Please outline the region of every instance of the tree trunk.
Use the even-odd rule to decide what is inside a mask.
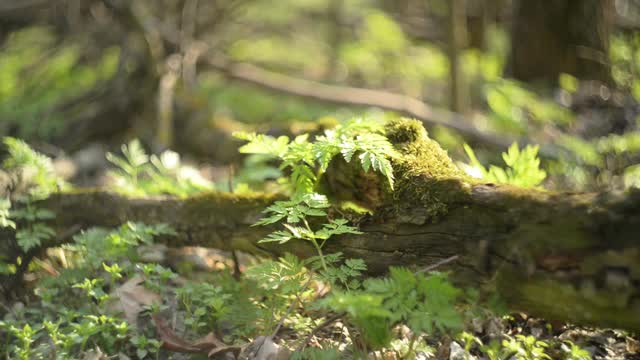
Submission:
[[[461,62],[461,53],[465,46],[467,41],[466,12],[466,0],[451,0],[449,3],[449,17],[448,21],[449,29],[449,42],[450,84],[450,107],[452,112],[465,113],[468,109],[468,102],[469,98],[464,73]]]
[[[453,279],[462,286],[493,289],[515,310],[522,310],[548,319],[640,331],[640,243],[637,238],[640,228],[640,192],[593,194],[557,193],[500,185],[476,183],[462,175],[440,147],[428,138],[418,122],[409,122],[386,134],[404,155],[394,160],[395,192],[385,190],[383,178],[377,184],[370,174],[347,176],[332,164],[327,174],[327,187],[336,196],[347,198],[335,190],[335,183],[354,200],[376,208],[374,214],[358,221],[363,235],[340,236],[327,242],[324,252],[343,252],[346,256],[365,259],[372,274],[384,273],[389,267],[399,265],[420,268],[454,256],[456,260],[441,268],[452,272]],[[116,226],[126,221],[169,224],[176,229],[178,235],[157,240],[172,246],[195,245],[267,255],[279,255],[287,251],[303,257],[314,256],[314,250],[307,242],[292,241],[284,245],[261,244],[257,242],[276,227],[250,227],[262,216],[261,211],[275,200],[274,196],[213,193],[182,199],[163,197],[136,199],[97,190],[77,190],[69,193],[55,194],[41,204],[58,215],[52,224],[61,235],[73,228],[86,228],[90,226]],[[14,241],[2,241],[0,252],[13,257],[20,254]],[[56,246],[70,240],[61,236],[45,246]]]
[[[510,68],[513,77],[522,81],[540,81],[555,84],[560,73],[567,73],[585,80],[595,80],[607,83],[611,82],[608,60],[609,37],[613,22],[614,4],[613,0],[579,0],[535,1],[518,0],[515,5],[512,38],[512,48]]]

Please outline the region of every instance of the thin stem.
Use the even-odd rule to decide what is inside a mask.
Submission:
[[[320,246],[314,237],[310,239],[316,249],[318,253],[321,263],[322,266],[325,271],[328,271],[328,267],[327,266],[324,258],[323,253]]]
[[[402,359],[408,359],[409,357],[413,352],[413,348],[417,337],[416,334],[412,334],[408,348],[407,352],[402,357]]]
[[[306,346],[308,343],[313,337],[315,335],[322,329],[332,324],[332,323],[346,315],[346,313],[342,312],[333,315],[325,320],[324,322],[314,328],[311,332],[305,339],[298,347],[296,350],[298,352],[303,351]]]
[[[275,337],[283,324],[285,320],[292,311],[296,303],[295,301],[292,301],[290,305],[285,313],[280,319],[277,324],[271,336],[271,338]],[[309,278],[302,287],[300,291],[300,292],[304,292],[309,286],[313,278],[309,273]]]
[[[317,242],[314,235],[311,236],[310,240],[316,249],[318,253],[321,262],[322,268],[326,271],[328,271],[328,268],[324,258],[322,250],[322,246]],[[303,222],[308,231],[312,234],[314,233],[311,228],[306,218],[302,218]]]

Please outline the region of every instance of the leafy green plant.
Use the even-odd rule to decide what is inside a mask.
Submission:
[[[12,211],[12,217],[17,220],[23,220],[27,224],[26,227],[18,229],[16,232],[16,239],[22,250],[26,252],[33,248],[39,246],[45,241],[53,237],[55,233],[53,229],[40,221],[50,220],[55,217],[54,213],[48,210],[36,207],[31,201],[28,201],[22,209]]]
[[[446,279],[446,275],[441,273],[435,273],[427,275],[412,272],[407,269],[391,267],[389,277],[374,279],[369,279],[364,282],[363,290],[347,292],[335,291],[326,299],[321,302],[323,306],[337,312],[346,312],[350,318],[363,334],[366,343],[374,348],[380,348],[388,345],[392,335],[392,329],[395,324],[403,323],[407,324],[414,334],[427,333],[433,333],[437,331],[448,332],[462,329],[462,317],[455,306],[461,292],[450,284]]]
[[[396,321],[405,320],[410,328],[417,333],[423,332],[432,333],[437,330],[446,332],[451,329],[459,329],[462,324],[462,318],[455,308],[456,301],[461,292],[447,281],[447,276],[443,273],[434,273],[427,275],[413,273],[407,269],[391,267],[389,277],[381,279],[370,279],[365,282],[365,288],[368,292],[381,295],[385,300],[385,306],[394,314],[392,319]]]
[[[309,223],[308,218],[312,216],[321,217],[327,217],[325,209],[330,206],[326,196],[315,193],[308,193],[301,195],[295,195],[291,200],[283,201],[277,201],[264,211],[271,215],[258,221],[255,225],[266,225],[275,223],[284,220],[283,226],[286,230],[279,230],[270,234],[264,239],[260,240],[261,243],[276,242],[283,244],[291,240],[296,239],[308,241],[312,244],[318,253],[323,270],[328,271],[322,248],[327,240],[334,235],[347,234],[361,234],[354,227],[346,225],[347,221],[343,219],[330,220],[319,229],[314,231]]]
[[[319,254],[306,262],[321,278],[334,286],[332,294],[320,302],[323,308],[339,313],[345,312],[350,320],[360,331],[363,341],[355,341],[354,344],[366,345],[374,349],[388,346],[393,338],[392,327],[399,323],[405,323],[417,334],[424,332],[447,331],[461,328],[462,318],[454,306],[461,292],[451,285],[444,274],[415,274],[406,269],[392,267],[388,278],[366,280],[362,285],[358,279],[367,266],[361,259],[349,259],[342,261],[341,254],[324,254],[322,249],[327,240],[336,235],[361,233],[354,227],[349,225],[347,219],[330,219],[327,211],[331,205],[325,195],[315,192],[320,177],[328,168],[331,161],[337,156],[350,163],[357,156],[361,168],[366,172],[372,169],[384,176],[389,186],[393,190],[393,171],[389,158],[397,155],[392,145],[382,134],[382,128],[379,124],[353,120],[330,130],[310,141],[308,135],[302,135],[292,140],[284,136],[277,138],[260,134],[235,134],[240,138],[249,142],[239,149],[245,153],[265,155],[281,161],[281,171],[290,174],[288,181],[291,195],[289,199],[276,202],[263,211],[268,215],[254,225],[267,225],[281,223],[283,228],[268,235],[262,242],[275,242],[281,244],[294,240],[309,241]],[[282,288],[284,294],[298,292],[307,275],[301,263],[291,257],[286,258],[280,263],[269,262],[248,275],[261,278],[264,285]],[[311,218],[326,219],[318,225],[319,221],[311,221]],[[407,353],[413,351],[413,342]]]
[[[136,268],[145,276],[145,283],[167,285],[167,280],[176,276],[173,272],[156,264],[136,264],[137,258],[136,247],[141,244],[152,244],[154,237],[174,233],[165,225],[148,225],[137,223],[127,223],[113,230],[99,229],[90,229],[74,237],[74,242],[64,247],[68,267],[61,269],[58,277],[44,277],[36,284],[35,293],[40,300],[39,304],[35,303],[24,313],[12,312],[0,324],[0,334],[4,329],[7,344],[0,344],[0,351],[9,358],[45,358],[66,359],[77,358],[91,347],[113,353],[119,351],[136,353],[140,359],[157,353],[161,342],[133,329],[110,305],[114,300],[112,291],[124,278],[135,274]]]
[[[29,324],[25,324],[22,328],[11,326],[10,329],[14,336],[18,338],[20,342],[17,348],[16,354],[19,359],[24,360],[29,360],[31,357],[31,345],[35,339],[39,329],[33,329]]]
[[[115,229],[109,230],[98,228],[91,228],[73,237],[73,242],[62,247],[75,258],[75,265],[87,267],[91,269],[99,269],[103,267],[103,263],[112,263],[120,259],[137,259],[136,247],[140,245],[151,245],[154,237],[164,235],[174,235],[175,231],[166,224],[148,225],[141,223],[128,222]]]
[[[211,329],[215,328],[216,321],[227,315],[232,310],[230,305],[233,300],[230,294],[226,293],[221,287],[212,285],[207,283],[189,283],[184,286],[176,289],[176,294],[181,306],[186,312],[185,325],[189,326],[194,333],[199,333],[203,330]]]
[[[9,137],[4,137],[4,143],[7,148],[9,155],[4,161],[3,165],[5,169],[16,172],[21,177],[21,181],[29,188],[28,195],[28,199],[23,196],[18,199],[21,201],[44,199],[54,192],[69,187],[60,177],[55,174],[52,161],[47,157],[33,150],[28,144],[21,140]]]
[[[510,338],[503,340],[502,344],[505,350],[511,353],[519,359],[524,360],[539,360],[546,359],[551,360],[551,357],[546,352],[546,348],[550,345],[546,342],[535,338],[534,336],[516,335],[515,338]]]
[[[545,99],[531,91],[525,88],[517,82],[505,79],[490,83],[485,87],[486,99],[491,111],[489,118],[496,127],[503,131],[519,133],[525,133],[531,125],[548,123],[565,126],[573,122],[573,116],[570,110],[557,104],[553,101]]]
[[[51,159],[35,151],[24,142],[14,138],[6,137],[3,142],[7,148],[9,155],[3,162],[4,167],[18,176],[26,190],[26,194],[19,193],[14,196],[19,207],[12,209],[12,201],[8,198],[3,198],[0,202],[0,227],[12,227],[15,231],[16,240],[21,249],[26,252],[38,246],[55,235],[54,230],[44,222],[54,218],[55,214],[48,210],[36,206],[36,201],[47,198],[51,193],[58,191],[69,186],[62,179],[55,174]],[[24,225],[17,228],[16,221]]]
[[[589,352],[572,342],[567,340],[562,344],[561,348],[565,354],[565,360],[593,360]]]
[[[374,170],[380,173],[386,177],[390,186],[393,187],[393,173],[390,158],[396,155],[396,151],[383,134],[383,125],[373,120],[353,119],[326,131],[324,135],[317,136],[314,142],[310,142],[308,134],[299,136],[292,140],[285,136],[281,136],[277,138],[262,134],[237,132],[233,135],[248,142],[240,148],[240,152],[250,154],[262,154],[281,161],[281,169],[289,171],[291,187],[294,193],[310,193],[317,184],[317,180],[327,169],[331,160],[337,155],[341,155],[349,163],[356,154],[364,171]]]
[[[274,232],[260,242],[276,242],[282,244],[294,239],[309,241],[317,251],[324,271],[329,271],[321,248],[331,236],[343,234],[359,234],[356,228],[347,225],[348,221],[344,219],[329,219],[318,228],[312,229],[308,217],[328,217],[326,210],[330,205],[326,196],[315,192],[320,177],[327,169],[332,159],[339,155],[349,163],[356,155],[362,168],[366,173],[370,170],[376,171],[385,176],[391,188],[393,188],[393,173],[389,157],[396,153],[392,145],[382,134],[382,126],[373,122],[367,122],[362,119],[355,119],[326,132],[310,143],[308,134],[299,136],[292,141],[286,136],[275,137],[252,133],[236,133],[235,136],[248,142],[239,149],[243,153],[267,155],[282,161],[281,169],[290,172],[289,182],[292,194],[289,200],[276,202],[264,211],[269,215],[259,221],[255,225],[266,225],[282,222],[284,229]]]
[[[202,177],[196,169],[181,164],[180,157],[177,153],[167,150],[158,156],[154,155],[149,156],[143,148],[139,140],[135,139],[121,147],[122,157],[108,152],[106,158],[116,166],[117,170],[110,172],[115,181],[115,186],[117,190],[126,194],[133,195],[169,194],[184,197],[199,192],[214,190],[214,184]]]
[[[145,359],[148,355],[152,354],[156,354],[159,350],[161,346],[161,342],[156,339],[149,339],[143,335],[138,335],[131,338],[130,341],[136,348],[136,354],[139,359]]]
[[[15,229],[16,223],[10,219],[11,200],[7,198],[4,198],[0,199],[0,228],[5,228],[7,227]]]
[[[546,172],[540,168],[540,161],[537,156],[538,150],[538,146],[527,145],[523,150],[519,149],[517,143],[513,143],[509,148],[507,152],[502,153],[502,157],[508,168],[502,168],[492,164],[487,170],[478,160],[472,148],[464,144],[465,151],[470,160],[470,165],[463,164],[463,169],[472,176],[478,177],[491,182],[509,184],[524,187],[534,187],[539,186],[546,177]]]
[[[107,48],[93,56],[82,52],[83,46],[59,39],[53,29],[42,26],[32,26],[8,34],[3,41],[0,57],[0,66],[3,70],[0,76],[0,117],[4,118],[0,125],[0,133],[6,134],[12,127],[20,137],[30,139],[37,138],[47,140],[59,136],[68,124],[70,118],[75,118],[86,102],[72,101],[92,89],[101,82],[109,79],[116,72],[120,51],[115,47]]]

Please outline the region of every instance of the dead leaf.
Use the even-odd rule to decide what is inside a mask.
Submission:
[[[154,314],[152,317],[161,341],[162,343],[162,347],[171,351],[183,353],[201,353],[206,354],[210,357],[228,352],[232,353],[237,357],[240,353],[242,349],[240,346],[228,346],[221,341],[212,333],[210,333],[204,337],[193,342],[187,341],[179,336],[170,328],[165,320]]]
[[[109,358],[108,356],[103,353],[99,347],[96,347],[96,349],[93,349],[86,352],[85,353],[82,359],[83,360],[108,360]]]
[[[288,360],[291,355],[288,349],[283,348],[276,344],[270,336],[259,336],[248,346],[243,354],[242,359],[253,360]]]
[[[164,263],[167,257],[168,247],[163,244],[152,244],[150,245],[142,245],[138,247],[137,252],[143,262]]]
[[[161,299],[160,295],[147,289],[141,285],[144,280],[141,276],[136,275],[114,290],[111,295],[115,301],[110,304],[109,309],[112,312],[123,312],[126,320],[131,325],[137,326],[137,318],[139,313],[147,306],[161,303]]]

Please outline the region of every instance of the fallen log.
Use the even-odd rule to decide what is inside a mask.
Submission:
[[[326,185],[336,196],[353,200],[375,209],[374,214],[358,221],[363,235],[350,235],[330,239],[325,248],[327,253],[341,251],[347,256],[365,259],[372,273],[384,273],[389,266],[398,265],[420,268],[457,255],[457,258],[438,269],[451,271],[454,281],[465,287],[492,287],[511,308],[553,320],[640,331],[640,191],[634,190],[623,193],[556,193],[540,190],[474,182],[459,172],[443,150],[427,137],[422,126],[411,121],[389,129],[387,136],[396,144],[403,157],[394,160],[396,190],[392,192],[370,175],[328,170]],[[55,227],[61,231],[70,227],[113,226],[129,221],[171,224],[178,235],[158,240],[174,246],[194,245],[276,256],[288,251],[304,258],[313,255],[315,251],[306,243],[293,241],[284,245],[260,244],[256,242],[274,229],[267,227],[251,227],[266,206],[275,200],[274,195],[242,195],[216,192],[183,199],[163,197],[138,199],[98,190],[78,190],[54,195],[41,204],[56,212]],[[0,248],[6,255],[16,249],[3,241]],[[59,239],[46,246],[54,246],[65,240]]]

